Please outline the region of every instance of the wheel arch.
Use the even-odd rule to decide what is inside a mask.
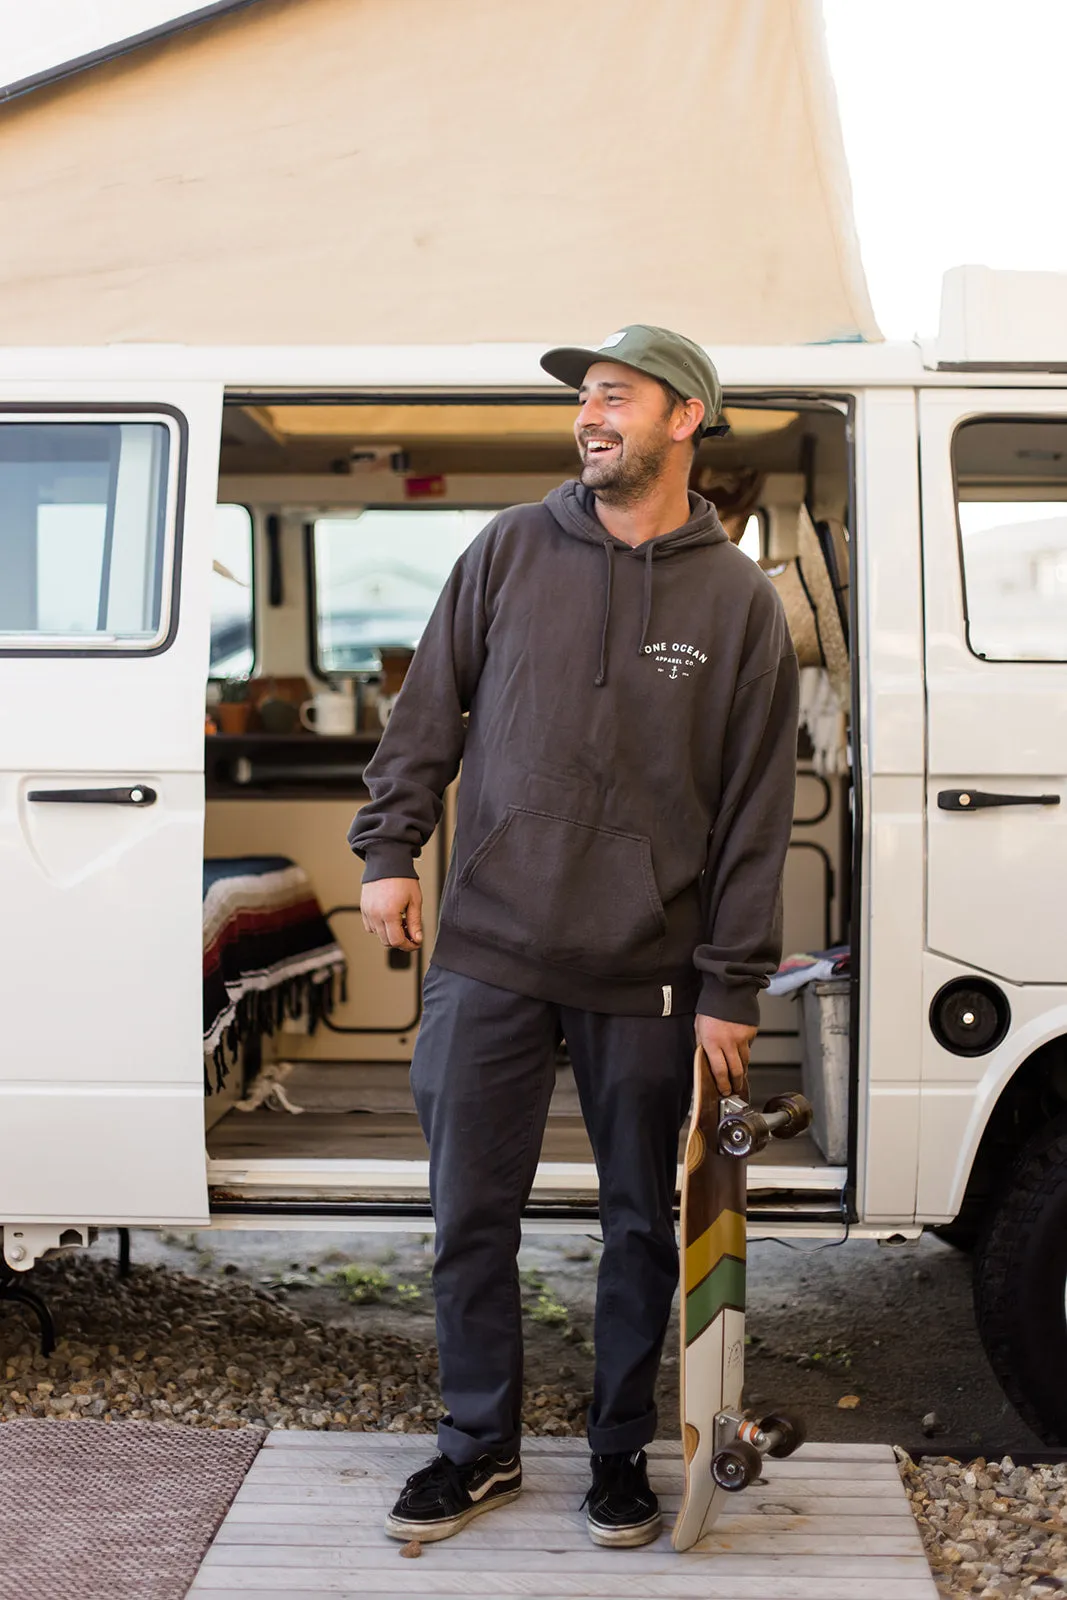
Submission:
[[[1045,1037],[1027,1040],[1025,1054],[977,1085],[966,1150],[961,1150],[954,1192],[955,1220],[937,1231],[951,1242],[965,1246],[973,1243],[990,1208],[1008,1180],[1016,1159],[1031,1138],[1055,1117],[1067,1111],[1067,1017],[1059,1007],[1054,1018],[1047,1015]]]

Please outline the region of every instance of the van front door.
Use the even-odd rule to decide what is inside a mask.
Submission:
[[[203,1127],[201,949],[204,689],[208,659],[210,542],[217,481],[222,389],[214,385],[33,385],[13,393],[6,382],[0,389],[0,969],[4,1008],[0,1071],[0,1222],[147,1222],[207,1217]]]
[[[1065,899],[1067,895],[1067,397],[1056,391],[926,391],[920,407],[928,746],[927,783],[927,950],[967,969],[1013,985],[1064,982]],[[952,976],[949,966],[931,963],[931,987]],[[969,1011],[960,1026],[976,1024]],[[948,1070],[949,1055],[935,1075]]]

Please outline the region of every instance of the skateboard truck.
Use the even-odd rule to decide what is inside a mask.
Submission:
[[[757,1421],[723,1411],[715,1419],[715,1453],[711,1462],[711,1474],[716,1484],[725,1491],[737,1492],[759,1479],[765,1455],[780,1459],[790,1456],[805,1441],[806,1431],[802,1421],[791,1413],[773,1412]]]
[[[763,1150],[772,1138],[791,1139],[806,1130],[812,1121],[811,1104],[800,1094],[781,1094],[770,1099],[761,1112],[737,1099],[724,1100],[718,1135],[718,1152],[737,1158],[745,1158]]]

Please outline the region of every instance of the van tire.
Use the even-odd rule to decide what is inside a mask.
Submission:
[[[1021,1417],[1047,1446],[1067,1444],[1067,1389],[1062,1378],[1067,1366],[1067,1318],[1064,1301],[1067,1290],[1067,1116],[1060,1116],[1024,1147],[977,1243],[974,1260],[974,1306],[979,1333],[991,1367],[1007,1397]]]

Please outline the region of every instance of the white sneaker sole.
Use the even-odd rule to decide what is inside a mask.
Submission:
[[[631,1548],[647,1544],[655,1540],[660,1534],[662,1527],[662,1515],[658,1512],[644,1523],[615,1528],[596,1524],[591,1518],[587,1518],[587,1526],[590,1537],[595,1544],[608,1547]]]
[[[385,1521],[384,1530],[389,1537],[407,1542],[416,1540],[422,1543],[434,1542],[448,1538],[459,1532],[477,1516],[514,1501],[521,1492],[521,1484],[514,1488],[474,1504],[453,1518],[430,1523],[403,1520],[390,1514]]]

